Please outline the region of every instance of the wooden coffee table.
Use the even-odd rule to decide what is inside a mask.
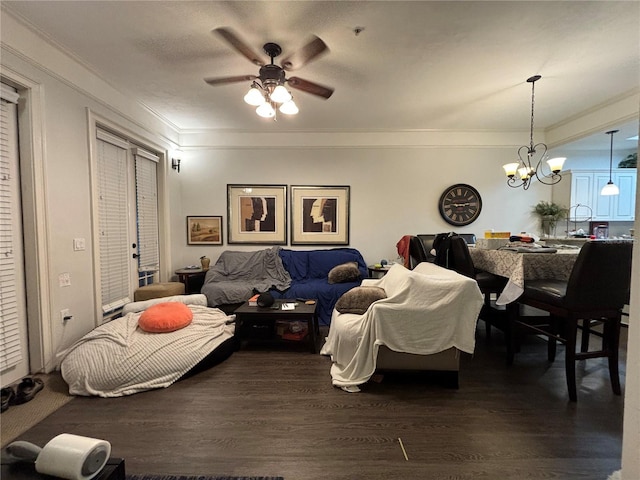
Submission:
[[[277,299],[273,305],[279,308],[249,306],[246,302],[234,311],[236,318],[236,325],[235,334],[240,344],[245,340],[267,340],[272,341],[277,339],[275,323],[279,321],[291,322],[296,321],[305,321],[307,325],[307,336],[311,353],[318,353],[319,326],[316,311],[317,302],[312,305],[308,305],[301,301],[282,299]],[[294,310],[280,310],[281,303],[297,303]]]

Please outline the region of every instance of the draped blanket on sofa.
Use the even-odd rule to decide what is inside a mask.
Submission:
[[[280,290],[286,290],[291,284],[291,277],[284,267],[279,254],[280,247],[274,247],[267,249],[247,252],[233,251],[224,251],[215,264],[207,273],[201,292],[206,295],[209,306],[216,306],[239,303],[248,300],[255,292],[266,292],[273,288]]]
[[[424,261],[411,271],[398,264],[392,266],[386,275],[378,280],[366,279],[362,286],[376,286],[384,289],[387,297],[371,304],[364,314],[342,313],[334,309],[329,334],[320,354],[331,356],[332,362],[331,371],[332,381],[335,386],[345,387],[365,383],[375,371],[378,349],[381,344],[394,351],[422,355],[434,354],[454,347],[464,352],[473,353],[475,346],[475,332],[477,319],[483,303],[483,297],[475,280]]]

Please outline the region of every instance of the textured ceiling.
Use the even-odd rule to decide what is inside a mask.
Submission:
[[[640,74],[640,1],[409,1],[335,1],[253,2],[141,1],[2,1],[3,5],[122,92],[133,97],[180,129],[210,129],[262,131],[385,131],[427,129],[529,130],[531,88],[525,79],[537,73],[543,77],[536,85],[536,128],[545,128],[638,89]],[[301,111],[296,117],[279,116],[278,122],[259,118],[242,100],[250,82],[213,87],[202,81],[205,77],[257,74],[258,68],[210,31],[219,26],[229,26],[260,54],[265,41],[282,45],[283,57],[305,44],[312,33],[322,38],[331,51],[295,72],[296,76],[336,88],[328,101],[296,90],[292,91]],[[637,135],[637,124],[626,127]],[[356,27],[365,27],[357,36],[353,31]]]

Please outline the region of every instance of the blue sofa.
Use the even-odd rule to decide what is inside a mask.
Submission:
[[[335,248],[320,250],[310,250],[306,251],[300,250],[280,249],[279,253],[285,269],[291,277],[292,282],[289,288],[283,291],[271,289],[270,293],[276,298],[290,298],[317,299],[318,303],[316,310],[320,325],[330,325],[332,312],[336,302],[345,292],[360,285],[362,278],[366,278],[368,274],[367,266],[360,252],[352,248]],[[328,273],[334,267],[348,262],[357,262],[361,277],[358,281],[330,284],[328,280]]]
[[[273,247],[268,249],[249,252],[224,251],[211,269],[207,272],[201,292],[207,296],[208,306],[217,307],[230,314],[255,293],[269,291],[275,298],[298,299],[316,299],[318,302],[316,310],[320,325],[330,325],[333,308],[340,296],[352,288],[360,285],[362,279],[367,277],[368,271],[363,258],[358,250],[350,248],[338,248],[319,250],[294,250]],[[332,268],[348,262],[357,262],[361,278],[354,281],[330,284],[328,280],[328,274]]]

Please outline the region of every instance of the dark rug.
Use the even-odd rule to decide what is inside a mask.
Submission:
[[[284,480],[284,477],[260,476],[243,477],[227,476],[197,476],[163,475],[126,475],[126,480]]]

